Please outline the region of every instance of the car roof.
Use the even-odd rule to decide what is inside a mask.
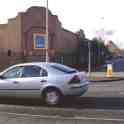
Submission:
[[[49,68],[50,65],[55,65],[60,63],[48,62],[27,62],[25,63],[15,64],[5,69],[1,72],[0,71],[1,74],[14,67],[22,66],[31,65],[35,65],[43,67],[45,69]]]
[[[23,63],[12,65],[15,66],[21,66],[32,65],[36,65],[40,66],[47,67],[51,65],[59,65],[61,63],[48,62],[26,62],[28,63]]]
[[[52,63],[48,62],[27,62],[23,63],[15,64],[15,66],[19,66],[30,65],[50,65]]]

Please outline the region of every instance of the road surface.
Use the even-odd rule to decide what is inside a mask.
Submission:
[[[123,124],[124,122],[124,81],[117,81],[113,82],[97,82],[91,83],[89,90],[85,95],[74,101],[75,100],[69,100],[64,102],[64,105],[56,107],[48,107],[44,105],[38,100],[23,100],[5,99],[1,99],[0,104],[0,124],[52,124],[83,124],[81,123],[88,124]]]

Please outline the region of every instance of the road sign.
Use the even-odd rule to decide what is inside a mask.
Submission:
[[[34,35],[34,49],[41,49],[45,48],[45,35],[44,34],[36,33]]]

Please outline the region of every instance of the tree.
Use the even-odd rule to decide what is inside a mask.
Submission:
[[[105,63],[105,61],[109,58],[111,58],[111,54],[108,49],[104,44],[104,41],[100,39],[94,38],[93,37],[92,44],[92,50],[93,54],[92,61],[94,62],[93,67],[95,68],[100,65]]]

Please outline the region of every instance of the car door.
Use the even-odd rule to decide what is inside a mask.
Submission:
[[[22,72],[23,67],[14,67],[4,72],[1,76],[2,77],[4,77],[0,79],[0,96],[5,96],[9,97],[12,96],[16,96],[15,92],[17,87],[17,81],[19,77],[20,79],[21,70]]]
[[[18,84],[16,91],[16,96],[19,97],[26,97],[31,98],[40,97],[41,95],[41,89],[42,83],[46,83],[47,82],[46,77],[47,76],[47,72],[39,66],[33,65],[28,65],[24,67],[21,78],[19,79],[18,80],[19,83]],[[46,73],[44,73],[45,71]]]

